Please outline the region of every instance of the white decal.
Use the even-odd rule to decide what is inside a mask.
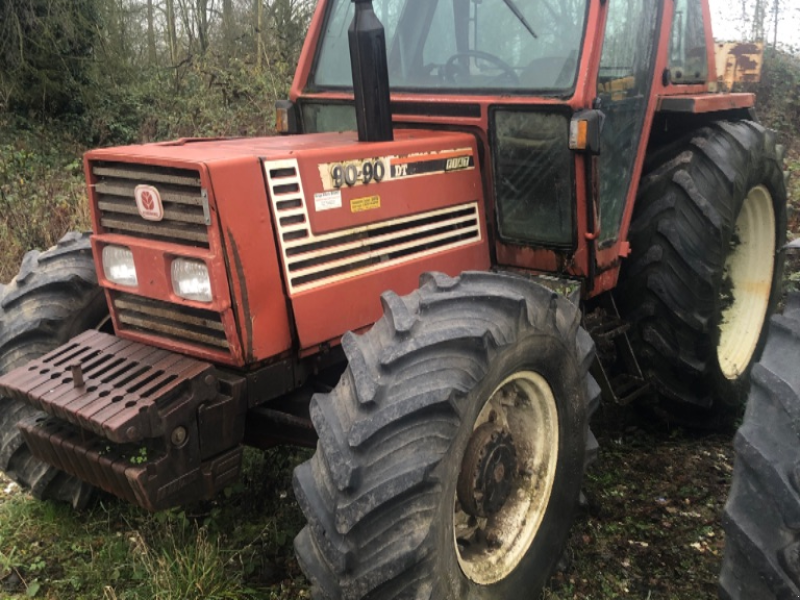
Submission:
[[[316,212],[320,212],[330,210],[337,209],[342,207],[342,194],[340,190],[339,190],[315,194],[314,199]]]

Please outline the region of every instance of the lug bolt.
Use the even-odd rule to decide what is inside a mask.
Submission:
[[[187,430],[184,427],[180,426],[173,430],[171,437],[171,441],[174,446],[178,447],[184,444],[188,436]]]

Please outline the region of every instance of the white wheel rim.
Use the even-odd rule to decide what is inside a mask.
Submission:
[[[495,422],[511,435],[516,452],[518,469],[511,492],[498,512],[486,518],[471,517],[462,509],[456,493],[453,523],[455,551],[461,570],[467,578],[480,585],[490,585],[502,580],[515,569],[526,554],[536,536],[547,508],[555,478],[559,444],[558,415],[554,395],[545,379],[534,372],[522,371],[507,378],[496,388],[478,416],[473,432],[486,423]]]
[[[720,368],[725,377],[730,380],[735,380],[743,374],[752,360],[765,322],[769,304],[775,264],[775,218],[771,195],[765,186],[758,186],[751,189],[744,202],[735,227],[734,245],[726,260],[725,272],[730,288],[730,296],[722,298],[727,305],[723,311],[720,326],[720,337],[717,351]]]

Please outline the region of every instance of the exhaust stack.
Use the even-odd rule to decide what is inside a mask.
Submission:
[[[352,0],[355,5],[355,15],[348,32],[359,142],[380,142],[393,140],[392,118],[391,113],[388,68],[384,27],[374,12],[372,0]]]

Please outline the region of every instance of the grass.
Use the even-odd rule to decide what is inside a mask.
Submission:
[[[247,451],[243,482],[227,490],[222,499],[186,510],[171,510],[153,515],[106,496],[88,510],[79,513],[57,503],[35,501],[4,480],[5,493],[0,504],[0,598],[11,600],[35,597],[57,600],[255,600],[293,600],[306,597],[307,583],[303,580],[293,555],[292,540],[304,521],[291,492],[291,469],[308,454],[304,451],[286,450],[267,452]]]

